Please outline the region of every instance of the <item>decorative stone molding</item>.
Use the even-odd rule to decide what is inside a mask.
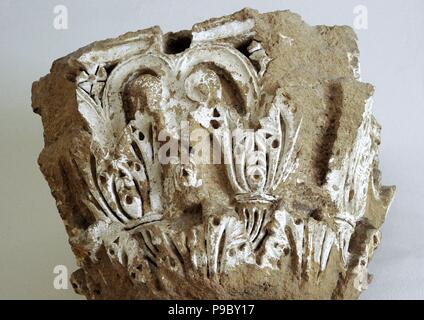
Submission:
[[[74,290],[90,299],[137,298],[255,299],[356,298],[369,282],[367,266],[380,240],[380,228],[394,194],[394,187],[381,186],[378,165],[379,126],[371,113],[373,86],[359,81],[358,51],[354,34],[349,27],[308,26],[297,15],[287,11],[261,14],[248,8],[231,15],[197,24],[189,31],[164,34],[157,27],[94,43],[54,62],[51,73],[33,84],[33,109],[42,116],[45,133],[45,146],[38,161],[55,198],[80,269],[72,275]]]

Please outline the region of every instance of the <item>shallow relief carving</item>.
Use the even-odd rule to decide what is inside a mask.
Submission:
[[[200,24],[191,31],[163,35],[155,28],[86,50],[66,62],[72,67],[75,86],[75,107],[84,124],[84,131],[70,137],[71,142],[57,165],[68,183],[67,208],[58,207],[67,225],[71,244],[81,269],[74,273],[72,281],[76,291],[92,298],[335,298],[356,297],[368,284],[367,263],[380,239],[379,231],[372,219],[365,217],[370,194],[379,200],[383,198],[376,167],[379,128],[371,114],[370,100],[366,101],[359,125],[353,134],[351,146],[340,158],[338,166],[332,145],[323,180],[314,184],[329,204],[320,206],[321,200],[305,210],[293,204],[303,201],[301,193],[296,199],[296,186],[305,187],[301,172],[306,157],[302,155],[305,112],[293,101],[289,87],[276,85],[272,92],[266,87],[269,64],[278,63],[265,49],[256,29],[257,14],[248,10],[210,23]],[[393,189],[384,189],[383,207],[387,209],[393,193]],[[322,285],[329,287],[320,291]]]

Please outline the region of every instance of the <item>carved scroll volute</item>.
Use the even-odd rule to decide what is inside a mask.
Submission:
[[[185,88],[187,96],[194,101],[206,106],[207,102],[214,102],[210,98],[214,97],[219,100],[222,100],[222,89],[219,80],[225,80],[229,81],[232,87],[237,89],[230,94],[238,95],[241,98],[240,105],[226,106],[237,110],[243,115],[254,112],[258,106],[259,92],[258,80],[256,71],[250,61],[238,51],[230,46],[218,45],[210,45],[206,46],[198,46],[189,50],[182,56],[177,65],[178,72],[177,77],[185,83]],[[205,99],[207,94],[209,100]]]
[[[185,90],[188,97],[192,100],[200,104],[213,107],[220,103],[222,98],[222,89],[219,77],[214,71],[207,69],[202,69],[198,68],[200,69],[194,71],[186,78],[185,83]]]
[[[124,111],[125,109],[124,104],[126,99],[122,96],[127,86],[127,94],[132,94],[134,99],[140,99],[139,101],[133,100],[132,103],[139,104],[140,107],[148,105],[152,111],[157,111],[160,103],[169,99],[169,95],[168,86],[162,85],[162,82],[167,83],[172,76],[171,67],[172,64],[166,56],[151,54],[144,54],[135,56],[128,60],[117,65],[110,75],[106,83],[103,96],[103,105],[113,114],[118,115],[113,118],[115,132],[119,135],[123,130],[126,125],[126,121]],[[138,110],[145,114],[146,110]]]

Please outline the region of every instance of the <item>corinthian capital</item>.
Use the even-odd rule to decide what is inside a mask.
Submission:
[[[231,15],[197,24],[189,31],[165,34],[157,27],[94,43],[56,61],[49,74],[33,84],[33,108],[42,117],[45,133],[45,146],[39,158],[41,169],[51,188],[80,268],[71,276],[75,291],[90,299],[145,298],[247,299],[266,298],[356,298],[368,285],[367,265],[380,239],[379,230],[394,194],[394,187],[381,187],[378,166],[379,127],[371,112],[373,87],[358,78],[358,50],[353,31],[346,27],[307,26],[298,15],[285,11],[262,14],[248,8]]]

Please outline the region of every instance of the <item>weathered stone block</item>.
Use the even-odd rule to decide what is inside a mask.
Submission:
[[[39,158],[40,167],[51,188],[80,268],[71,278],[76,292],[92,299],[126,298],[267,299],[334,298],[356,298],[369,282],[367,267],[374,250],[380,242],[380,229],[394,193],[394,187],[381,186],[378,165],[379,126],[371,113],[373,86],[360,81],[356,36],[349,27],[309,26],[297,15],[287,11],[262,14],[246,9],[231,15],[197,24],[189,31],[163,34],[158,27],[126,34],[118,38],[94,43],[54,62],[50,74],[33,84],[33,109],[42,116],[46,144]]]

